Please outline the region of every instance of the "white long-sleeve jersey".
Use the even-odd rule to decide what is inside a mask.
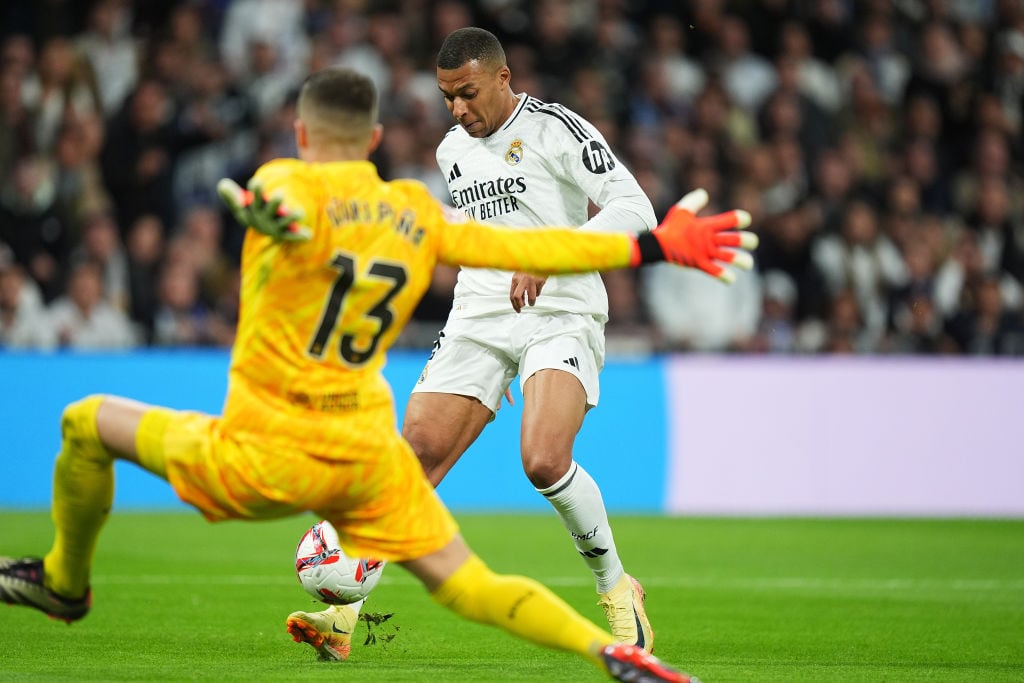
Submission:
[[[585,229],[640,232],[654,227],[656,220],[652,205],[631,173],[616,158],[601,134],[588,122],[560,104],[546,103],[521,93],[517,107],[504,125],[486,138],[473,138],[460,126],[453,126],[439,145],[436,155],[440,169],[446,177],[453,204],[478,221],[517,227],[529,227],[545,225],[579,226]],[[583,274],[549,277],[534,307],[523,309],[541,312],[561,311],[593,315],[607,321],[607,295],[598,273]],[[455,308],[463,317],[510,311],[511,272],[491,269],[462,268],[455,290]],[[588,222],[588,198],[601,210]]]

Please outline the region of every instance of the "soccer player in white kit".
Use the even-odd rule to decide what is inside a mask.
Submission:
[[[599,403],[599,374],[605,358],[604,326],[608,316],[607,296],[599,273],[543,278],[489,269],[464,268],[459,272],[452,311],[406,407],[402,432],[418,456],[430,481],[436,486],[495,415],[511,382],[518,374],[524,399],[521,433],[521,457],[526,476],[555,509],[593,576],[611,631],[618,640],[653,650],[653,634],[645,611],[643,587],[623,569],[598,485],[573,456],[573,443],[588,410]],[[457,124],[449,130],[437,149],[437,163],[447,179],[453,203],[476,220],[512,226],[575,225],[587,230],[646,231],[658,223],[650,201],[595,127],[565,107],[513,92],[505,54],[497,38],[486,30],[470,27],[453,31],[444,41],[437,59],[438,86]],[[297,641],[309,642],[324,658],[342,658],[333,644],[352,632],[359,605],[315,613],[295,612],[288,619],[289,630]],[[601,209],[588,221],[588,199]]]

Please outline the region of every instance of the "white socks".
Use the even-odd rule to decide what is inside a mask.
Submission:
[[[623,568],[617,552],[600,491],[595,481],[577,462],[573,461],[567,473],[551,487],[537,490],[549,500],[569,532],[578,551],[595,576],[598,593],[604,593],[611,589],[623,575]]]

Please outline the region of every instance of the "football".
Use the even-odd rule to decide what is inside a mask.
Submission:
[[[350,604],[365,598],[378,583],[385,561],[349,557],[340,546],[336,530],[328,521],[322,521],[313,525],[302,537],[296,549],[295,558],[296,571],[299,582],[308,593],[324,603],[339,605]]]

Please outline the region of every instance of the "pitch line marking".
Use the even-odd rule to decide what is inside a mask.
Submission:
[[[723,588],[761,590],[858,590],[907,591],[916,590],[989,591],[1024,590],[1024,579],[920,579],[898,578],[858,579],[801,577],[773,577],[710,578],[690,577],[643,577],[643,585],[651,587],[678,588]],[[93,583],[103,584],[192,585],[295,585],[298,581],[286,571],[276,575],[237,575],[209,574],[205,575],[165,574],[115,575],[95,574]],[[592,580],[584,576],[561,576],[557,577],[536,577],[545,585],[561,587],[584,587],[593,585]],[[399,571],[393,570],[382,577],[381,582],[399,585],[416,585],[415,580]]]

